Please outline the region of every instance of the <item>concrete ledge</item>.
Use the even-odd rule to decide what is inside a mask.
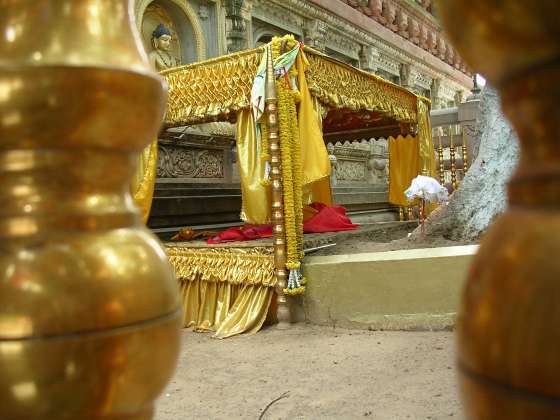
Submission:
[[[306,258],[303,269],[308,281],[306,296],[295,306],[296,318],[314,324],[363,329],[408,330],[433,330],[446,329],[453,326],[463,284],[472,257],[476,252],[479,246],[451,247],[408,250]]]

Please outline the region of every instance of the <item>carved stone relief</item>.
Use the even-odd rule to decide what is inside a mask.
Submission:
[[[384,25],[393,31],[397,33],[398,27],[396,24],[396,15],[397,13],[395,5],[390,2],[386,1],[383,4],[383,13],[382,11],[383,21]]]
[[[360,67],[364,70],[370,72],[376,72],[378,68],[379,52],[375,47],[371,46],[363,46],[361,51],[360,58]]]
[[[226,0],[224,4],[225,5],[227,29],[226,31],[227,47],[228,52],[233,52],[242,50],[247,48],[247,37],[246,24],[243,18],[242,11],[244,4],[244,0]]]
[[[326,37],[328,27],[326,23],[318,19],[307,20],[304,33],[305,37],[305,43],[314,48],[320,51],[325,51]]]
[[[388,182],[389,163],[388,150],[388,143],[386,139],[382,138],[376,140],[372,139],[369,141],[371,149],[370,150],[370,158],[368,162],[369,176],[369,182],[372,184],[387,184]]]
[[[394,76],[400,76],[400,63],[396,60],[384,54],[380,54],[378,58],[378,69],[382,70],[387,73]]]
[[[339,160],[336,170],[337,179],[340,181],[344,181],[357,182],[366,181],[366,167],[363,162],[358,161],[344,160]]]
[[[311,2],[302,0],[253,0],[253,22],[259,21],[266,22],[287,33],[291,32],[302,37],[305,42],[353,65],[358,61],[362,69],[388,75],[389,81],[398,82],[401,63],[410,63],[414,58],[400,49],[400,45],[393,45],[351,24],[341,17],[318,7]],[[404,0],[369,0],[362,3],[357,0],[332,0],[345,3],[366,16],[397,33],[410,42],[426,50],[436,57],[442,56],[441,61],[449,64],[459,71],[466,71],[455,51],[449,52],[450,47],[431,15],[431,2],[422,1],[419,5],[427,11],[423,11]],[[468,91],[463,82],[449,77],[448,73],[428,65],[421,60],[414,64],[425,77],[410,89],[420,88],[426,94],[433,78],[445,79],[455,90],[462,89]],[[369,60],[365,49],[369,46],[373,46],[379,54],[374,60]]]
[[[421,33],[420,26],[421,24],[416,20],[412,19],[409,25],[408,32],[408,33],[410,41],[414,43],[415,45],[419,45],[420,43],[420,31]]]
[[[253,0],[253,6],[252,15],[253,21],[256,19],[260,20],[262,24],[267,24],[273,27],[276,27],[276,30],[280,29],[282,33],[292,33],[301,37],[304,34],[302,28],[306,28],[306,19],[301,15],[297,13],[287,11],[283,6],[285,4],[278,4],[274,1],[266,0]],[[253,40],[257,41],[256,36]],[[256,33],[255,27],[253,30]]]
[[[412,88],[415,84],[416,75],[415,72],[410,64],[402,64],[400,68],[400,75],[401,85],[406,88]]]
[[[398,11],[397,15],[397,19],[398,33],[403,37],[408,39],[409,38],[409,34],[408,30],[409,24],[408,16],[402,9]]]
[[[388,158],[387,141],[384,139],[377,140],[373,139],[362,139],[361,141],[328,143],[327,147],[329,151],[331,162],[333,166],[333,175],[331,180],[333,185],[361,185],[365,186],[370,185],[387,184],[388,176]]]
[[[165,179],[181,179],[187,182],[198,182],[195,180],[206,180],[210,182],[231,182],[231,145],[234,137],[218,136],[203,134],[201,130],[187,129],[186,131],[167,131],[164,138],[160,139],[158,143],[158,158],[157,177]]]
[[[157,177],[160,178],[224,178],[224,155],[223,151],[215,150],[203,150],[191,149],[176,147],[178,148],[160,145],[159,147]]]
[[[352,62],[358,60],[360,55],[361,49],[361,45],[353,40],[354,39],[349,38],[344,34],[337,31],[330,30],[329,31],[325,24],[324,33],[325,31],[325,46],[330,49],[344,55],[343,61],[348,62]]]

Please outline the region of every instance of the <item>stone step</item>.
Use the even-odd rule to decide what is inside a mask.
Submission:
[[[458,246],[453,247],[360,253],[324,256],[309,256],[304,260],[303,273],[307,279],[306,298],[293,307],[295,319],[313,324],[344,328],[375,330],[435,330],[452,328],[459,305],[459,300],[469,266],[478,246]]]

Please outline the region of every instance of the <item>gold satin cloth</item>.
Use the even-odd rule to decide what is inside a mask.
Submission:
[[[143,224],[147,224],[151,209],[157,173],[158,140],[156,137],[142,152],[139,157],[138,166],[132,180],[131,190],[134,201],[141,211]]]
[[[430,104],[428,100],[424,98],[419,98],[418,101],[418,135],[417,133],[419,152],[419,174],[426,176],[435,177],[436,173],[435,148],[433,143],[432,132],[430,117]]]
[[[399,135],[397,138],[389,137],[388,141],[389,145],[389,202],[396,205],[403,206],[409,206],[410,204],[405,196],[404,192],[410,185],[412,181],[419,173],[419,143],[417,137]]]
[[[310,93],[306,79],[306,71],[308,63],[304,54],[299,53],[295,65],[298,72],[298,87],[301,94],[301,100],[298,106],[299,145],[301,149],[304,191],[303,204],[309,204],[314,201],[321,202],[328,205],[332,205],[332,198],[330,184],[331,167],[327,150],[324,143],[322,129],[317,109],[318,105]],[[241,219],[251,224],[266,224],[271,222],[271,185],[263,186],[261,182],[264,175],[264,162],[260,159],[261,153],[257,139],[254,120],[250,109],[245,109],[237,112],[237,125],[236,140],[238,157],[237,161],[240,175],[243,201],[241,215]]]
[[[310,63],[308,77],[309,88],[313,96],[317,97],[326,107],[338,109],[343,108],[355,111],[375,111],[380,112],[400,122],[417,122],[417,96],[413,93],[378,76],[358,69],[310,49],[305,48]]]
[[[272,248],[191,248],[179,246],[167,246],[166,251],[180,284],[183,303],[183,326],[200,331],[215,331],[215,337],[224,338],[243,333],[256,333],[265,322],[276,282],[274,271],[273,252]]]
[[[258,148],[255,124],[250,108],[238,112],[237,123],[236,143],[238,157],[237,162],[241,181],[242,199],[241,219],[247,222],[255,224],[267,224],[271,222],[271,190],[270,186],[266,187],[261,184],[264,174],[264,163],[261,158],[261,154]]]
[[[221,120],[227,120],[229,116],[243,109],[249,109],[252,86],[264,48],[259,48],[235,53],[196,63],[167,70],[160,73],[166,80],[168,85],[168,104],[165,122],[167,126],[181,126]]]
[[[181,126],[220,120],[226,120],[232,115],[243,109],[249,109],[252,84],[264,49],[257,48],[167,70],[161,73],[168,83],[168,106],[165,122],[167,126]],[[309,63],[306,75],[308,86],[312,96],[319,99],[327,108],[376,111],[381,112],[401,122],[414,123],[418,122],[417,107],[417,95],[384,79],[335,60],[308,47],[303,47]]]
[[[314,201],[328,205],[332,205],[332,200],[330,184],[331,166],[327,150],[323,138],[322,126],[319,111],[319,105],[313,98],[309,89],[306,75],[310,64],[306,55],[302,50],[296,59],[298,86],[301,95],[301,99],[298,109],[299,141],[301,148],[301,153],[303,173],[303,188],[307,195],[302,203],[308,204]]]
[[[390,168],[389,181],[389,202],[393,204],[406,207],[411,204],[405,196],[404,191],[409,188],[413,179],[420,174],[426,176],[435,177],[436,172],[435,153],[432,136],[432,132],[429,111],[430,102],[424,98],[418,98],[417,104],[418,114],[418,133],[416,137],[408,136],[398,136],[396,139],[392,137],[389,138],[389,164]],[[431,211],[433,207],[429,206],[427,212]]]

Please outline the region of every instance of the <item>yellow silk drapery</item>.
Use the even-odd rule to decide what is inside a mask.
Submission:
[[[410,185],[412,181],[419,173],[419,154],[418,139],[409,135],[404,137],[400,134],[397,138],[389,137],[389,202],[396,205],[403,206],[408,206],[409,204],[404,192]]]
[[[417,133],[419,152],[419,174],[426,176],[435,177],[436,173],[435,152],[432,136],[432,132],[430,119],[429,104],[428,100],[423,98],[418,98],[417,107],[418,105],[418,135]]]
[[[332,206],[332,197],[330,181],[331,166],[326,147],[323,140],[322,123],[319,113],[320,104],[312,96],[309,90],[305,73],[308,69],[308,61],[302,50],[296,59],[296,66],[298,73],[298,85],[301,95],[298,114],[299,124],[299,140],[301,147],[303,174],[303,186],[304,196],[303,203],[319,202]]]
[[[141,209],[143,223],[147,224],[151,208],[157,172],[157,163],[158,141],[156,137],[142,152],[139,157],[138,166],[132,181],[131,192],[136,205]]]
[[[322,128],[319,123],[318,112],[314,106],[314,102],[309,90],[305,74],[308,68],[307,58],[301,50],[296,59],[296,64],[298,83],[298,87],[301,94],[301,100],[299,104],[298,120],[299,124],[299,142],[301,146],[301,152],[303,171],[303,184],[306,185],[329,177],[331,174],[331,167],[326,147],[323,138]]]
[[[256,333],[265,322],[276,282],[272,252],[272,248],[191,248],[178,246],[167,246],[166,251],[180,284],[183,301],[183,327],[190,327],[200,331],[215,331],[218,338],[223,338],[242,333]]]
[[[238,159],[237,160],[241,181],[242,199],[241,219],[253,224],[263,224],[270,223],[271,213],[271,193],[270,188],[262,185],[261,182],[264,172],[264,166],[258,146],[255,125],[251,110],[247,109],[238,112],[237,117],[237,133],[236,138]]]
[[[296,67],[298,71],[298,85],[301,95],[298,112],[299,136],[299,142],[301,149],[304,191],[304,205],[316,200],[330,206],[332,202],[330,183],[331,167],[327,150],[322,137],[322,130],[314,101],[309,91],[305,75],[307,63],[302,51],[296,59]],[[255,124],[250,109],[237,112],[237,142],[238,164],[240,174],[243,200],[242,219],[250,223],[257,224],[270,223],[271,217],[270,196],[270,186],[263,186],[261,182],[264,174],[264,163],[260,158],[261,153],[258,149]]]
[[[426,176],[435,177],[435,157],[429,111],[429,100],[419,97],[417,101],[418,127],[418,133],[416,137],[408,136],[407,137],[399,136],[396,139],[392,137],[389,138],[389,161],[390,168],[389,201],[390,203],[402,206],[406,206],[410,205],[403,192],[408,188],[415,177],[420,174]]]

